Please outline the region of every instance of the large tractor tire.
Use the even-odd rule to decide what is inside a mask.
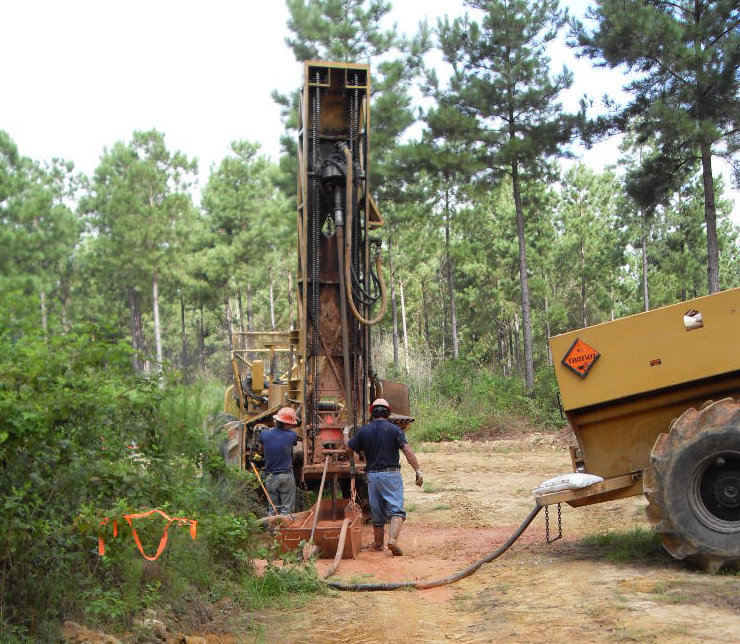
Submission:
[[[689,409],[674,422],[668,434],[661,434],[657,439],[651,452],[651,462],[645,477],[644,488],[649,504],[647,510],[648,518],[656,531],[661,534],[665,549],[675,558],[687,560],[706,571],[715,572],[724,566],[740,566],[740,402],[729,398],[712,403],[700,410]]]

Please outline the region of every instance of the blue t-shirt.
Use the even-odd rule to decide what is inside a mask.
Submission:
[[[263,445],[265,461],[265,469],[267,473],[275,473],[292,469],[292,447],[297,444],[298,437],[295,431],[288,429],[273,428],[264,430],[260,434],[259,439],[259,443]]]
[[[399,451],[407,442],[405,435],[398,426],[383,418],[377,418],[360,428],[353,438],[349,442],[349,446],[356,452],[363,451],[365,454],[367,471],[375,471],[387,468],[400,466]]]

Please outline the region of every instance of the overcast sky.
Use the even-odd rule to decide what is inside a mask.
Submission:
[[[279,109],[269,96],[274,89],[287,93],[302,84],[302,67],[285,44],[287,11],[282,0],[0,0],[0,129],[7,131],[23,155],[44,161],[56,156],[74,161],[77,169],[91,175],[105,146],[110,147],[118,140],[129,141],[134,130],[158,129],[165,134],[168,148],[199,159],[201,184],[205,182],[209,169],[227,154],[230,141],[242,139],[260,142],[264,153],[277,160],[282,129]],[[552,53],[554,66],[566,63],[574,72],[576,83],[564,103],[573,110],[584,91],[597,100],[606,92],[614,94],[622,84],[621,76],[605,70],[593,70],[589,61],[577,59],[563,46]],[[424,17],[433,25],[438,16],[461,14],[462,0],[395,0],[390,22],[397,22],[399,30],[411,34]],[[585,155],[583,160],[597,170],[616,160],[616,145],[612,141]],[[572,0],[566,3],[574,14],[581,16],[589,0]],[[740,222],[740,210],[736,204],[735,219]]]

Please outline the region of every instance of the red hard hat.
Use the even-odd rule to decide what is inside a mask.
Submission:
[[[296,426],[298,424],[296,415],[295,410],[291,407],[283,407],[275,414],[274,418],[275,420],[283,423],[283,424]]]
[[[370,412],[372,412],[375,407],[383,407],[387,408],[389,412],[391,411],[391,407],[389,403],[384,399],[383,398],[379,398],[374,401],[373,402],[370,407]]]

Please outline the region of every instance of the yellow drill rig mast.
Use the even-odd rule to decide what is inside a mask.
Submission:
[[[299,414],[303,453],[295,458],[299,477],[315,490],[325,471],[333,499],[340,489],[346,498],[357,475],[363,481],[364,461],[355,462],[342,447],[343,427],[358,427],[368,421],[368,406],[373,397],[384,396],[394,409],[391,419],[404,428],[411,422],[407,386],[377,379],[371,360],[372,327],[384,317],[387,301],[380,260],[381,240],[376,234],[384,222],[370,193],[369,150],[370,115],[369,110],[370,86],[369,65],[310,61],[304,63],[304,81],[301,93],[298,124],[297,227],[298,238],[297,287],[297,323],[294,332],[265,334],[236,333],[232,358],[235,379],[232,398],[238,402],[241,424],[232,441],[233,460],[245,467],[260,427],[283,405],[292,405]],[[288,356],[288,365],[279,376],[273,366],[279,356]],[[249,358],[260,353],[269,353],[269,372],[265,373],[263,360]]]

